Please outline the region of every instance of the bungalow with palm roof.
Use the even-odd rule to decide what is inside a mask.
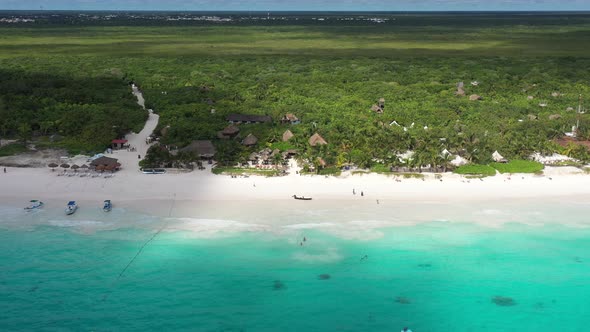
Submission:
[[[236,137],[239,134],[240,130],[238,127],[232,124],[223,129],[222,131],[218,132],[218,137],[222,139],[228,139]]]
[[[256,145],[258,140],[253,134],[249,134],[242,142],[243,145],[248,146],[252,146]]]
[[[289,140],[293,137],[294,137],[294,134],[289,130],[287,130],[283,133],[282,137],[282,141],[285,142]]]
[[[328,144],[322,136],[321,136],[317,133],[316,133],[309,138],[309,143],[311,146],[324,145]]]
[[[179,152],[189,153],[194,155],[200,158],[209,159],[213,158],[216,153],[216,149],[215,148],[210,140],[194,140],[187,146],[183,148],[179,149]]]
[[[301,122],[295,115],[291,113],[288,113],[281,118],[281,123],[295,124],[299,124]]]

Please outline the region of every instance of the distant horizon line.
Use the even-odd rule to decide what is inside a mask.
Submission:
[[[136,12],[185,13],[189,12],[200,13],[452,13],[540,13],[590,13],[590,9],[584,10],[410,10],[380,11],[372,10],[368,11],[358,10],[240,10],[232,10],[228,9],[224,10],[180,10],[158,9],[69,9],[4,9],[0,8],[0,12]]]

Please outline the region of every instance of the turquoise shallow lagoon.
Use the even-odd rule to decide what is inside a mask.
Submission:
[[[406,325],[414,331],[587,331],[590,320],[590,228],[562,226],[558,223],[532,226],[513,222],[492,228],[466,222],[434,221],[411,226],[379,228],[379,236],[357,239],[316,228],[299,227],[291,231],[250,231],[203,237],[193,231],[165,230],[153,237],[159,228],[130,227],[80,232],[73,224],[92,221],[74,219],[69,223],[51,221],[47,211],[27,219],[30,227],[13,227],[20,217],[14,213],[0,230],[0,331],[138,331],[155,330],[232,331],[398,331]],[[128,220],[147,217],[114,210]],[[148,222],[156,224],[165,222],[153,216]]]

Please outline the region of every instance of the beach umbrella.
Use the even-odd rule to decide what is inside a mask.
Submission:
[[[89,166],[85,164],[84,164],[79,168],[86,170],[90,167]]]
[[[70,165],[66,163],[62,164],[60,166],[62,169],[63,167],[65,172],[65,169],[69,168],[70,168]]]
[[[59,165],[55,163],[52,163],[48,164],[48,167],[52,168],[52,171],[54,171],[56,167],[60,166]]]
[[[71,170],[72,168],[76,173],[77,171],[77,170],[81,167],[75,164],[71,166]]]

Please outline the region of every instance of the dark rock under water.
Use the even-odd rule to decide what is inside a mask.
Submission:
[[[516,305],[516,303],[513,299],[509,297],[499,296],[494,296],[491,301],[494,303],[499,306],[512,306]]]
[[[395,298],[395,302],[396,302],[400,304],[411,304],[411,300],[409,298],[401,296],[399,296]]]
[[[331,278],[332,277],[328,274],[320,274],[319,276],[318,274],[318,279],[323,280],[327,280]]]
[[[286,288],[285,284],[279,280],[275,280],[273,284],[273,289],[276,290],[282,290]]]

